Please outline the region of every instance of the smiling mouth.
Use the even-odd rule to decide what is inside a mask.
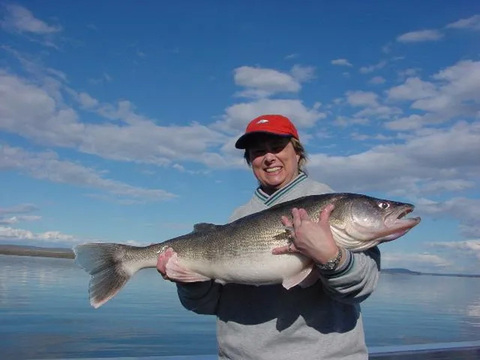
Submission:
[[[268,173],[271,173],[279,171],[282,168],[280,167],[274,167],[272,168],[268,168],[264,170]]]

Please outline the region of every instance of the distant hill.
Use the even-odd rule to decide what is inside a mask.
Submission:
[[[45,257],[62,258],[74,259],[74,254],[72,250],[67,248],[46,248],[30,246],[10,245],[0,245],[0,255],[5,255],[28,256]]]
[[[416,275],[420,275],[422,274],[421,272],[413,271],[408,269],[402,268],[389,268],[385,269],[381,269],[383,273],[396,274],[398,274]]]
[[[387,269],[389,268],[385,269],[381,269],[382,273],[384,273],[396,275],[421,275],[440,276],[461,277],[480,277],[480,274],[474,275],[476,274],[463,274],[443,273],[439,273],[421,272],[413,271],[408,269],[402,268],[393,268]]]

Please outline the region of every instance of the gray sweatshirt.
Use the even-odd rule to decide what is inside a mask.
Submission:
[[[333,273],[320,273],[320,280],[308,288],[297,286],[288,290],[279,285],[256,286],[233,284],[221,285],[212,281],[188,284],[177,284],[180,301],[186,308],[200,314],[211,314],[217,316],[218,359],[290,360],[327,359],[363,360],[368,359],[364,336],[360,305],[374,290],[378,280],[380,265],[380,253],[377,246],[364,252],[356,253],[347,252],[347,261]],[[303,196],[331,192],[328,186],[311,180],[302,173],[288,185],[270,196],[258,189],[250,201],[235,210],[230,220],[233,221],[239,218],[265,209],[276,204]]]

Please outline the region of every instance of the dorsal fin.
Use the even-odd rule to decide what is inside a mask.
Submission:
[[[194,227],[193,232],[196,233],[202,232],[211,231],[217,228],[218,226],[218,225],[211,223],[198,223],[194,225]]]

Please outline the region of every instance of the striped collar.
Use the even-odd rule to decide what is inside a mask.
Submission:
[[[271,195],[266,194],[259,186],[255,192],[255,196],[266,205],[270,207],[274,203],[285,194],[289,192],[292,189],[298,184],[307,178],[307,174],[300,172],[298,176],[287,185],[279,190],[278,190]]]

